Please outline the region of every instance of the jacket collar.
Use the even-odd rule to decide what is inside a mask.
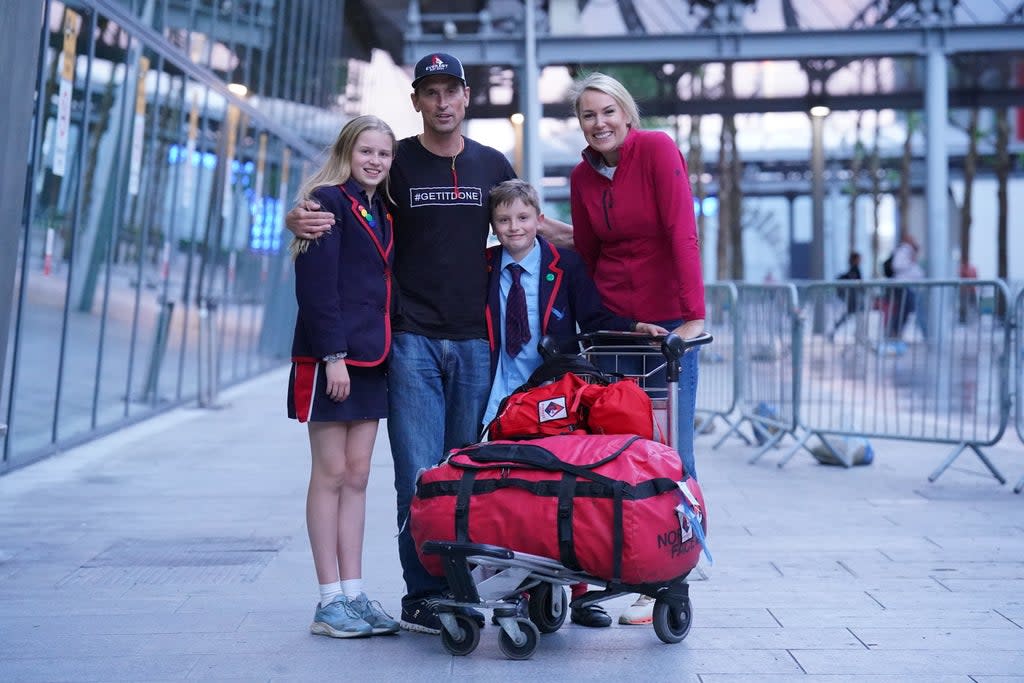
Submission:
[[[589,145],[583,149],[582,154],[583,160],[587,162],[593,169],[599,173],[600,166],[607,166],[604,161],[601,155]],[[631,126],[627,132],[627,134],[620,149],[619,163],[617,166],[621,165],[623,160],[635,144],[638,133],[636,129]]]

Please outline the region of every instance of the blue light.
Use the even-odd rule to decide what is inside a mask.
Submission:
[[[694,210],[696,215],[700,215],[702,214],[707,217],[716,215],[719,207],[719,202],[718,197],[710,196],[703,199],[703,206],[696,198],[694,201]]]

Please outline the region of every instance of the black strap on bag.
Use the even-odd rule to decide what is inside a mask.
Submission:
[[[573,509],[577,483],[575,475],[564,472],[559,486],[557,516],[557,533],[559,549],[559,558],[561,563],[570,569],[581,570],[575,551],[573,528]]]
[[[468,531],[469,527],[469,511],[470,501],[473,491],[476,472],[472,470],[466,470],[460,480],[456,499],[454,519],[455,529],[455,537],[457,542],[470,542]]]

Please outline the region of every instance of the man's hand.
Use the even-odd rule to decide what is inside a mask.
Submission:
[[[538,233],[544,238],[556,246],[561,248],[574,249],[573,236],[573,230],[570,224],[549,218],[546,215],[538,228]]]
[[[329,212],[321,211],[319,203],[313,200],[303,200],[285,215],[285,224],[288,229],[299,238],[310,239],[315,239],[321,236],[333,227],[335,220],[334,215]]]

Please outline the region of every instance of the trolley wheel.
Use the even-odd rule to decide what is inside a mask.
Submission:
[[[539,642],[539,629],[531,620],[524,618],[517,618],[516,622],[525,639],[522,644],[517,645],[506,631],[502,629],[499,635],[499,646],[502,651],[509,659],[522,660],[531,657]]]
[[[653,624],[656,634],[664,643],[673,644],[682,641],[688,634],[692,621],[692,607],[689,599],[674,605],[664,599],[657,599],[654,606],[653,617]]]
[[[564,623],[568,609],[568,602],[564,588],[560,586],[555,586],[549,583],[542,582],[531,590],[528,605],[528,613],[531,620],[537,627],[540,633],[547,634],[556,632]]]
[[[453,615],[460,629],[461,637],[456,639],[442,626],[440,635],[444,648],[451,654],[455,656],[466,656],[475,650],[479,643],[480,637],[480,628],[477,622],[467,615],[461,614]]]

